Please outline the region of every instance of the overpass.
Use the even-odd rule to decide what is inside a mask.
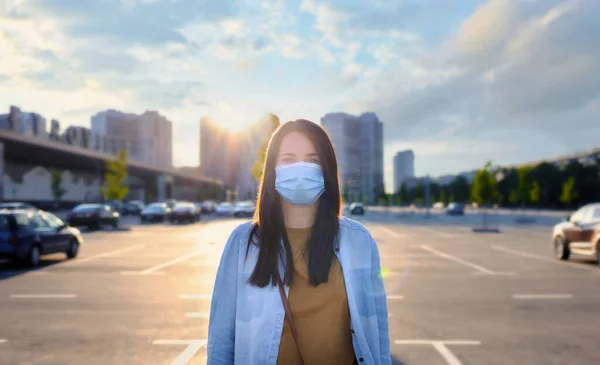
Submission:
[[[4,201],[27,201],[36,202],[53,200],[50,185],[50,177],[49,166],[53,167],[61,172],[65,193],[62,200],[74,203],[85,201],[98,201],[102,199],[101,188],[104,184],[105,160],[115,158],[112,155],[74,145],[66,144],[40,136],[20,134],[14,131],[0,129],[0,177],[0,198]],[[198,195],[211,194],[216,198],[223,198],[223,182],[191,175],[172,169],[161,168],[134,161],[128,161],[128,184],[130,191],[128,198],[132,199],[149,200],[179,199],[196,200]]]

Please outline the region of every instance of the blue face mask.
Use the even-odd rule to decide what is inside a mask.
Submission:
[[[318,164],[303,162],[299,162],[291,164],[281,165],[276,167],[276,175],[275,188],[283,199],[293,205],[310,205],[317,201],[324,191],[324,180],[321,168]]]

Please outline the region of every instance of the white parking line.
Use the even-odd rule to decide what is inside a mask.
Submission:
[[[147,269],[141,272],[142,275],[148,275],[165,268],[176,264],[187,260],[191,258],[199,255],[205,252],[201,251],[194,251],[174,259],[168,261],[163,263]]]
[[[203,346],[207,344],[207,339],[201,339],[199,340],[156,340],[152,342],[155,345],[187,345],[186,349],[170,364],[172,365],[186,365],[192,358]]]
[[[145,245],[141,244],[117,250],[107,252],[91,256],[86,257],[72,261],[70,262],[74,264],[76,263],[78,264],[87,262],[102,258],[108,257],[120,254],[121,253],[128,252],[139,249],[143,248]]]
[[[462,346],[467,345],[479,345],[482,343],[480,341],[458,340],[438,341],[422,340],[396,340],[394,343],[398,345],[429,345],[433,346],[449,365],[463,365],[461,361],[451,352],[447,345],[458,345]]]
[[[459,258],[443,252],[434,249],[427,245],[421,245],[421,248],[436,255],[446,259],[463,265],[472,268],[481,272],[485,274],[491,275],[495,275],[496,272],[487,269],[481,266]]]
[[[7,339],[0,339],[0,343],[6,343],[7,341]]]
[[[190,299],[195,300],[193,299],[200,300],[208,300],[212,299],[212,296],[211,295],[203,294],[183,294],[178,296],[181,299]]]
[[[390,300],[399,300],[404,299],[404,297],[400,295],[387,295],[387,299]]]
[[[570,299],[574,298],[572,294],[513,294],[512,297],[514,299],[533,300],[540,299]]]
[[[455,236],[449,233],[443,232],[442,232],[430,227],[422,227],[422,229],[423,229],[444,238],[452,238]]]
[[[556,259],[552,259],[547,257],[534,254],[526,252],[510,249],[503,246],[496,245],[492,245],[491,248],[495,250],[507,253],[514,255],[538,260],[551,263],[557,265],[568,265],[572,267],[597,273],[600,273],[600,270],[595,268],[573,262],[563,261]]]
[[[11,294],[10,297],[12,299],[72,299],[76,297],[76,295],[74,294]]]
[[[398,238],[402,237],[404,236],[386,227],[382,226],[378,226],[378,228],[385,232],[393,237]]]
[[[185,313],[185,317],[190,318],[208,318],[210,317],[210,313],[208,312],[187,312],[189,313]]]

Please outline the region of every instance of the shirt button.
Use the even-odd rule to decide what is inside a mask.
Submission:
[[[359,359],[360,362],[364,362],[364,360],[362,357],[360,358]]]
[[[351,333],[354,334],[356,332],[352,329],[351,328]]]
[[[339,248],[336,247],[335,250],[335,252],[339,252]]]

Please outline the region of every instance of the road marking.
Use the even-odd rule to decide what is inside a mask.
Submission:
[[[570,294],[513,294],[511,298],[516,299],[533,300],[538,299],[572,299],[574,295]]]
[[[194,251],[174,259],[170,260],[166,262],[147,269],[141,272],[142,275],[148,275],[165,268],[176,264],[187,260],[191,258],[199,255],[203,253],[203,251]]]
[[[415,340],[396,340],[394,343],[398,345],[430,345],[434,347],[446,362],[450,365],[464,365],[450,350],[446,345],[457,345],[461,346],[470,345],[481,345],[480,341],[451,340],[445,341],[416,340]]]
[[[192,358],[203,346],[207,344],[207,339],[201,339],[199,340],[156,340],[152,342],[155,345],[187,345],[186,349],[170,364],[172,365],[186,365]]]
[[[189,313],[185,313],[185,317],[190,318],[208,318],[210,317],[210,313],[208,312],[187,312]]]
[[[12,299],[72,299],[76,297],[76,295],[74,294],[11,294],[10,297]]]
[[[192,299],[203,300],[208,300],[212,299],[212,295],[202,294],[183,294],[178,296],[181,299]]]
[[[562,261],[555,259],[551,259],[547,257],[534,254],[526,252],[513,250],[502,246],[496,245],[492,245],[491,248],[495,250],[523,257],[535,259],[542,261],[551,263],[557,265],[568,265],[572,267],[597,273],[600,273],[600,270],[580,264],[574,262]]]
[[[7,339],[0,339],[0,343],[6,343],[7,341]]]
[[[422,229],[423,229],[444,238],[452,238],[455,236],[453,235],[445,232],[441,232],[433,228],[429,227],[422,227]]]
[[[388,228],[383,226],[381,226],[377,227],[386,233],[396,238],[398,238],[402,237],[402,235]]]
[[[440,251],[434,249],[427,245],[421,245],[421,248],[438,256],[474,269],[486,274],[491,275],[495,275],[496,273],[481,266],[470,262]]]
[[[387,299],[390,300],[399,300],[404,299],[404,297],[400,295],[387,295]]]
[[[145,245],[141,244],[117,250],[107,252],[91,256],[86,257],[72,261],[69,261],[74,264],[78,264],[87,262],[102,258],[113,256],[118,254],[135,250],[143,248]]]

